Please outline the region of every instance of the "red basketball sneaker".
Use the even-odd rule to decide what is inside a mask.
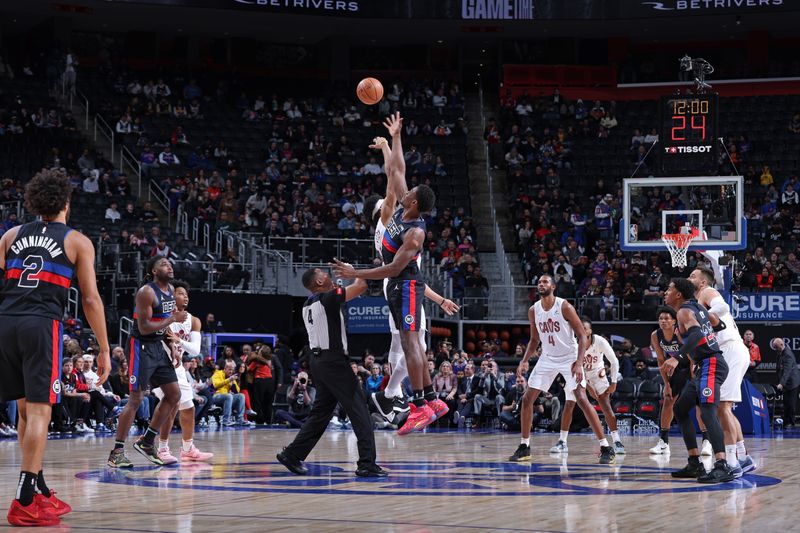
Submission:
[[[437,399],[426,404],[433,410],[435,416],[435,420],[440,419],[444,416],[449,412],[449,408],[445,402],[440,399]]]
[[[34,496],[34,500],[43,510],[49,510],[54,514],[59,517],[71,512],[72,510],[71,506],[65,502],[59,499],[56,495],[56,491],[50,490],[50,497],[46,497],[42,494],[38,493]]]
[[[398,431],[398,435],[405,435],[414,431],[421,431],[435,420],[436,416],[434,412],[429,405],[418,407],[413,404],[410,404],[410,413],[405,423]]]
[[[7,517],[8,523],[15,526],[40,527],[54,526],[60,524],[60,518],[54,514],[52,510],[48,508],[44,508],[38,503],[36,499],[28,506],[22,506],[17,499],[13,500],[8,512]]]

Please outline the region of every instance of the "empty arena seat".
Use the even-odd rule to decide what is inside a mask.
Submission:
[[[641,383],[638,390],[635,413],[642,418],[656,419],[659,417],[662,394],[661,382],[654,379],[649,379]]]
[[[617,388],[612,398],[612,404],[615,414],[632,415],[634,412],[638,390],[641,380],[634,378],[624,378],[617,383]]]

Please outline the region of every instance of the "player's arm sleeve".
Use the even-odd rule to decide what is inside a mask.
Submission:
[[[610,377],[612,383],[616,383],[619,370],[619,362],[612,348],[606,339],[602,337],[598,337],[601,341],[601,350],[605,358],[609,361],[610,365]]]
[[[189,355],[193,356],[197,356],[200,354],[201,344],[201,338],[202,340],[201,332],[197,331],[191,331],[190,334],[190,341],[181,340],[182,347]]]
[[[711,312],[715,314],[719,317],[727,313],[730,313],[730,308],[729,306],[722,296],[717,296],[710,301],[710,307],[707,309]]]

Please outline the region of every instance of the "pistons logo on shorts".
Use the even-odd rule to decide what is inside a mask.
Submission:
[[[415,319],[413,315],[409,314],[404,317],[404,319],[405,323],[409,325],[413,324],[415,321]]]
[[[702,395],[707,398],[711,397],[713,395],[713,391],[711,388],[707,387],[702,390]]]
[[[131,375],[129,379],[129,383],[132,385],[135,385],[137,380],[137,379],[135,375]]]
[[[57,379],[52,383],[51,388],[52,392],[57,395],[61,393],[62,388],[60,380]]]

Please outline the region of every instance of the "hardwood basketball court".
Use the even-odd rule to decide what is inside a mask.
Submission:
[[[656,460],[646,452],[657,436],[626,436],[627,453],[611,466],[597,465],[597,442],[588,434],[570,434],[568,457],[551,456],[548,451],[558,434],[532,435],[533,462],[516,465],[505,460],[518,445],[518,435],[498,432],[434,432],[397,437],[394,432],[376,432],[379,463],[391,471],[389,478],[370,480],[354,478],[356,442],[352,431],[328,430],[309,460],[310,476],[296,477],[276,461],[275,454],[294,437],[294,430],[258,429],[249,431],[209,431],[197,433],[197,445],[216,454],[211,463],[155,468],[128,446],[128,454],[137,466],[132,470],[113,470],[104,465],[114,438],[85,437],[49,440],[45,465],[46,482],[75,509],[56,531],[197,532],[242,531],[313,531],[317,532],[556,531],[580,532],[653,531],[790,531],[798,528],[793,509],[800,480],[796,457],[798,431],[772,437],[747,439],[749,451],[760,467],[740,480],[721,485],[702,485],[690,480],[673,480],[668,472],[685,464],[685,451],[680,435],[671,435],[672,458]],[[0,447],[6,501],[11,501],[21,456],[15,441],[3,440]],[[179,445],[179,435],[174,434],[172,445]]]

